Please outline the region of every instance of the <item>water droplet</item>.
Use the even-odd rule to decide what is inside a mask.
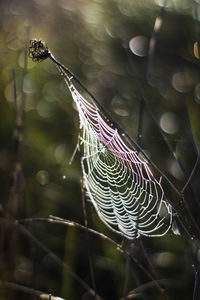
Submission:
[[[66,179],[66,175],[63,175],[62,178],[64,181]]]

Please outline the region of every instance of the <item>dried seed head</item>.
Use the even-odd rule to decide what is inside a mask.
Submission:
[[[36,62],[40,62],[46,59],[50,56],[50,53],[47,46],[40,40],[39,40],[33,39],[35,40],[30,40],[29,46],[28,49],[28,54],[31,59]]]

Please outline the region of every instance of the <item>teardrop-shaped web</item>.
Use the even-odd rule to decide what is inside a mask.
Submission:
[[[75,86],[67,74],[64,74],[65,79],[76,105],[79,114],[81,134],[79,140],[84,149],[81,163],[82,167],[84,187],[100,218],[109,228],[127,238],[131,239],[141,236],[161,236],[165,234],[171,226],[172,220],[172,210],[171,206],[166,200],[161,183],[161,178],[157,181],[152,173],[147,161],[127,142],[126,135],[113,126],[109,119],[91,99],[85,99]]]

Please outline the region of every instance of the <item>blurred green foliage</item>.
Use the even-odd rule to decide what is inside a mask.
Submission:
[[[12,282],[67,299],[93,299],[86,289],[73,277],[69,270],[52,257],[50,250],[67,264],[80,277],[93,288],[89,264],[88,247],[93,263],[97,293],[104,299],[119,299],[123,296],[128,272],[127,292],[141,286],[151,280],[135,262],[131,262],[128,270],[128,260],[116,247],[100,238],[90,234],[89,244],[84,232],[76,228],[36,221],[25,223],[25,227],[32,235],[25,233],[14,223],[14,219],[44,217],[54,215],[84,224],[81,199],[81,185],[80,152],[76,154],[72,164],[69,163],[77,143],[79,129],[79,120],[64,82],[54,65],[48,60],[37,64],[27,58],[27,47],[29,40],[35,38],[44,40],[55,56],[75,73],[110,112],[126,129],[133,138],[137,139],[140,105],[141,97],[145,95],[146,103],[142,124],[141,146],[150,156],[153,162],[181,189],[188,178],[196,160],[200,137],[199,107],[200,97],[199,61],[193,54],[193,43],[199,40],[199,1],[187,0],[166,1],[167,6],[164,13],[162,27],[155,39],[156,45],[150,66],[150,56],[137,56],[129,48],[129,41],[136,36],[143,36],[150,40],[154,29],[155,21],[161,10],[161,0],[91,0],[29,0],[14,0],[6,1],[0,0],[1,17],[0,22],[0,171],[1,194],[0,280]],[[162,280],[168,299],[192,299],[194,280],[193,264],[198,265],[198,229],[187,228],[194,239],[190,240],[186,234],[176,235],[171,232],[162,238],[144,238],[140,241],[134,241],[132,246],[126,241],[115,235],[102,224],[93,208],[87,203],[89,226],[125,245],[136,259],[151,273],[156,280]],[[193,195],[188,187],[185,192],[185,198],[197,224],[200,224],[199,208],[199,168],[191,180]],[[33,295],[1,285],[0,292],[0,299],[36,299]],[[133,299],[164,299],[158,288],[153,284],[149,288],[145,287],[138,291]],[[184,214],[184,205],[169,185],[163,180],[163,184],[167,196],[177,209]],[[184,166],[186,177],[183,173],[167,147],[159,130],[152,118],[149,108],[160,126],[173,151]],[[196,150],[192,139],[188,114],[190,119]],[[40,242],[48,248],[44,249],[34,240],[33,236]],[[165,118],[173,116],[166,125]]]

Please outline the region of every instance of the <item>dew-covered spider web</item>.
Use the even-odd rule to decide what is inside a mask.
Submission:
[[[165,234],[171,226],[172,220],[172,210],[171,205],[167,203],[161,183],[161,178],[157,181],[152,172],[148,164],[147,160],[142,157],[138,151],[127,142],[126,134],[117,129],[91,98],[87,99],[78,91],[73,82],[73,77],[69,78],[67,74],[64,74],[65,79],[76,105],[79,114],[81,134],[79,138],[79,142],[83,147],[83,154],[81,162],[82,167],[84,187],[101,220],[111,229],[124,237],[131,239],[141,236],[161,236]]]

